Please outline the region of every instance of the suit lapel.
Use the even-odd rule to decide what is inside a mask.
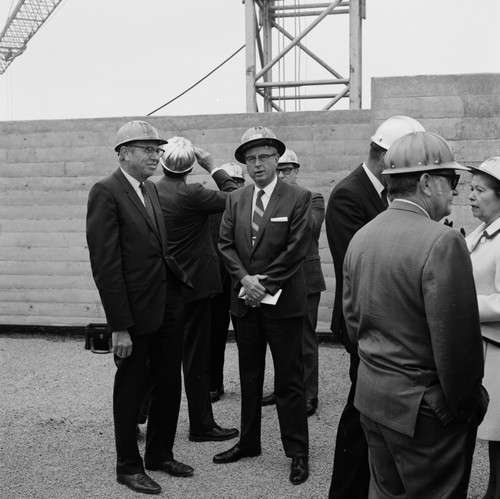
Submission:
[[[282,182],[278,180],[267,206],[264,212],[257,236],[252,250],[257,247],[262,237],[266,227],[278,203],[282,188]],[[251,227],[251,221],[250,224]]]
[[[149,216],[144,205],[130,183],[127,179],[119,168],[115,173],[123,188],[132,204],[136,207],[151,229],[157,236],[161,242],[163,242],[157,228],[152,221]],[[150,196],[150,199],[156,199],[156,194],[152,194],[148,184],[146,181],[145,185],[146,189]],[[158,226],[158,203],[154,203],[152,201],[155,214],[156,221]]]
[[[376,190],[365,171],[363,166],[359,166],[357,170],[358,177],[360,181],[367,193],[367,197],[374,206],[379,213],[386,209],[379,195]]]

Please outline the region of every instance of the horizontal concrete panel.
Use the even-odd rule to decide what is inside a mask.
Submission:
[[[28,233],[36,232],[57,233],[78,233],[85,232],[86,222],[84,218],[77,219],[75,218],[70,220],[66,219],[56,220],[58,219],[24,219],[17,218],[13,219],[3,219],[0,223],[0,233],[17,233],[21,232]]]
[[[88,317],[99,316],[101,312],[100,308],[95,304],[63,303],[55,303],[51,302],[41,303],[36,302],[30,303],[25,303],[2,301],[0,304],[0,316],[7,315],[19,315],[42,316],[65,317],[77,316],[82,317]]]
[[[100,307],[100,300],[97,290],[85,289],[45,289],[41,288],[37,289],[21,289],[9,289],[8,290],[0,289],[0,302],[10,302],[57,303],[70,304],[74,303],[83,304],[89,304],[93,307]]]
[[[95,290],[95,284],[89,271],[88,274],[76,275],[67,274],[55,275],[4,275],[2,278],[2,287],[4,290],[13,289],[34,289],[45,290],[56,289],[61,291],[67,289],[91,290]]]
[[[15,247],[2,247],[0,254],[2,261],[35,261],[58,262],[89,262],[89,252],[85,247],[81,246],[72,247],[70,251],[65,247],[26,247],[19,246]]]
[[[59,220],[86,219],[87,203],[75,206],[69,206],[67,205],[63,207],[55,205],[44,206],[40,205],[36,206],[28,205],[21,205],[11,206],[5,205],[5,204],[0,203],[0,224],[6,220]]]
[[[91,275],[91,268],[89,262],[65,262],[43,261],[33,261],[29,262],[23,261],[6,261],[0,260],[0,275],[9,276],[23,275],[28,276],[48,276],[55,275],[78,276],[85,276],[87,277]]]
[[[20,196],[18,191],[7,191],[2,193],[2,206],[17,206],[29,204],[36,210],[38,206],[42,205],[47,206],[63,206],[65,207],[75,205],[86,206],[88,198],[88,188],[83,191],[64,191],[54,192],[35,190],[29,192],[29,195]]]
[[[0,233],[0,247],[50,248],[86,248],[86,242],[85,233],[49,233],[34,232],[30,233]]]
[[[28,314],[30,315],[22,314],[16,315],[0,314],[0,324],[6,325],[33,326],[49,326],[72,327],[84,327],[91,323],[105,322],[105,318],[104,313],[98,314],[89,313],[87,316],[79,316],[75,315],[61,316],[56,317],[50,314],[46,316]]]

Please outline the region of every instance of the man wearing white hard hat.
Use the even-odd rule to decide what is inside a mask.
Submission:
[[[211,239],[209,220],[210,215],[224,211],[228,192],[237,188],[236,184],[224,170],[216,166],[211,154],[195,146],[185,137],[173,137],[165,148],[165,153],[160,160],[163,170],[163,176],[156,183],[168,238],[168,249],[186,272],[193,284],[192,288],[182,287],[181,291],[185,306],[183,368],[185,390],[188,404],[189,424],[189,439],[196,442],[221,441],[237,437],[239,432],[236,428],[224,428],[216,423],[211,404],[209,378],[210,335],[208,329],[211,319],[211,297],[222,291],[222,284],[219,271],[218,256]],[[188,177],[194,167],[195,159],[201,167],[210,174],[220,190],[206,188],[199,182],[188,182]]]
[[[87,239],[93,275],[112,334],[113,351],[117,368],[114,382],[113,410],[117,456],[116,479],[138,493],[159,494],[162,487],[145,473],[145,468],[161,470],[175,476],[189,476],[194,469],[173,459],[173,449],[181,397],[182,315],[183,308],[180,287],[191,285],[187,276],[167,250],[167,239],[156,187],[148,178],[156,171],[166,140],[160,138],[157,130],[149,123],[137,120],[126,123],[117,132],[115,147],[119,161],[119,168],[109,176],[96,183],[89,192],[87,218]],[[148,366],[152,381],[144,461],[140,455],[137,442],[136,425],[144,389],[147,384]]]
[[[303,265],[311,236],[310,217],[311,193],[299,186],[288,184],[278,179],[276,171],[279,157],[285,152],[286,146],[269,129],[260,126],[252,128],[243,134],[241,145],[236,149],[235,156],[239,162],[246,163],[248,174],[255,183],[230,193],[222,221],[219,242],[219,249],[232,280],[231,312],[236,317],[242,406],[240,441],[230,449],[213,457],[214,462],[221,464],[234,462],[261,454],[261,407],[267,343],[272,353],[274,368],[274,388],[282,442],[285,453],[291,460],[289,479],[294,486],[305,482],[309,475],[308,459],[309,453],[308,425],[305,404],[302,358],[302,321],[306,312],[307,294]]]
[[[368,444],[371,475],[369,498],[405,497],[413,498],[466,499],[477,428],[485,413],[488,397],[481,383],[483,375],[483,353],[477,301],[470,258],[463,235],[438,221],[449,215],[459,178],[456,170],[468,170],[456,162],[450,147],[442,137],[430,132],[414,132],[397,139],[385,155],[385,176],[392,201],[388,209],[358,231],[352,239],[345,257],[343,303],[345,320],[350,340],[358,348],[360,360],[354,404],[361,414],[361,422]]]
[[[331,327],[335,339],[340,340],[350,355],[350,366],[349,373],[351,385],[347,400],[340,419],[337,431],[332,479],[329,495],[330,499],[365,499],[368,495],[369,474],[368,455],[366,440],[359,421],[359,413],[353,403],[355,393],[357,369],[359,362],[357,351],[349,341],[342,312],[342,297],[343,283],[342,270],[345,254],[350,241],[358,230],[387,208],[387,193],[382,175],[384,155],[395,140],[408,133],[425,130],[419,122],[409,116],[393,116],[382,123],[371,138],[368,158],[345,178],[333,189],[328,202],[325,224],[330,250],[332,254],[335,271],[336,286]]]

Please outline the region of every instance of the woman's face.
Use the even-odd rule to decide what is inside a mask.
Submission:
[[[500,199],[493,187],[494,179],[490,179],[488,174],[474,174],[471,183],[471,192],[469,196],[469,200],[473,216],[489,225],[500,216]]]

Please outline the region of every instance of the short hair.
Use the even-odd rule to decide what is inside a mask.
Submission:
[[[423,172],[418,172],[414,173],[403,174],[393,175],[388,175],[387,181],[388,193],[390,198],[392,199],[398,196],[403,195],[413,194],[416,192],[418,183],[421,176],[422,176]]]
[[[381,160],[383,156],[387,151],[385,148],[381,147],[372,141],[370,144],[369,158],[372,160],[376,161],[380,161]]]

